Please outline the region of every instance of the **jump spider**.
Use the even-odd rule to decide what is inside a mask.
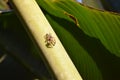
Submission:
[[[53,48],[51,47],[55,46],[56,42],[55,38],[49,33],[48,35],[48,33],[44,36],[46,45],[48,48]]]

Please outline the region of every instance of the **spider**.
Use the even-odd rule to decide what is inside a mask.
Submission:
[[[48,33],[44,36],[46,45],[48,48],[53,48],[51,47],[55,46],[56,42],[55,38],[49,33],[48,35]]]

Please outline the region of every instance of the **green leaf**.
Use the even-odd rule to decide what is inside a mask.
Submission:
[[[36,0],[42,9],[53,28],[59,37],[64,46],[75,65],[82,76],[84,80],[116,80],[120,79],[119,77],[120,71],[120,38],[119,40],[120,34],[120,22],[119,24],[120,17],[118,14],[110,13],[105,11],[101,11],[94,9],[89,8],[78,3],[73,0]],[[42,69],[39,64],[39,62],[42,63],[40,57],[39,52],[34,45],[23,28],[23,26],[14,14],[5,15],[5,16],[1,15],[0,18],[0,23],[3,23],[2,28],[0,24],[0,43],[4,44],[6,50],[11,51],[7,53],[12,54],[16,60],[20,61],[21,62],[29,68],[36,74],[40,76],[41,74],[40,69]],[[37,55],[38,57],[35,56]]]
[[[58,12],[62,11],[63,13],[61,13],[62,15],[65,12],[71,15],[77,20],[78,20],[78,24],[80,25],[79,28],[83,30],[86,34],[92,37],[94,37],[100,40],[106,48],[114,54],[118,56],[120,56],[120,41],[119,39],[120,35],[119,18],[120,18],[119,14],[110,13],[105,11],[100,11],[83,6],[79,4],[74,1],[70,0],[66,1],[60,0],[53,1],[49,1],[47,2],[47,0],[44,2],[49,3],[48,2],[50,3],[46,5],[55,5],[55,7],[53,7],[54,11],[55,9],[57,10],[61,10]],[[67,16],[71,17],[68,15],[67,15]],[[55,14],[54,12],[53,15]],[[60,8],[62,9],[59,9]]]
[[[41,53],[35,46],[31,39],[28,35],[20,21],[14,13],[13,12],[11,13],[5,13],[0,15],[0,52],[2,52],[11,56],[19,63],[21,64],[28,70],[32,73],[35,73],[32,75],[35,75],[35,78],[39,78],[42,79],[44,77],[49,78],[50,80],[51,76],[47,70],[45,65],[41,59],[40,55],[39,54]]]
[[[102,80],[102,76],[101,73],[98,68],[96,64],[92,58],[88,53],[82,46],[80,42],[77,40],[81,40],[79,39],[82,38],[82,36],[86,37],[85,36],[82,31],[78,30],[78,28],[73,28],[77,26],[75,24],[63,19],[50,15],[51,16],[47,15],[46,16],[47,18],[51,24],[57,34],[62,42],[65,48],[69,54],[69,55],[72,59],[74,63],[79,71],[83,78],[83,79],[88,80]],[[80,34],[81,32],[81,36],[77,37],[76,34]]]
[[[84,48],[81,44],[83,43],[80,43],[84,41],[81,41],[81,38],[86,37],[87,39],[87,35],[84,34],[69,18],[70,17],[66,18],[66,14],[65,16],[64,12],[60,11],[57,11],[56,15],[55,13],[56,11],[54,10],[58,10],[54,7],[50,7],[49,6],[48,13],[51,9],[51,11],[54,11],[54,13],[49,12],[51,13],[48,15],[47,14],[47,18],[51,24],[53,28],[59,37],[63,44],[73,61],[77,68],[81,74],[83,78],[83,79],[88,80],[102,80],[102,76],[101,73],[98,68],[95,61],[94,61],[90,55]],[[49,4],[52,2],[47,1],[49,2],[44,3],[47,4],[50,3]],[[45,1],[41,2],[40,3],[44,5],[43,2]],[[45,6],[43,7],[41,8],[45,8]],[[54,4],[53,5],[51,4],[50,6],[52,5],[53,6]],[[49,15],[51,14],[53,14],[53,15]],[[58,15],[57,17],[55,16]],[[81,36],[76,36],[79,35]],[[81,42],[78,41],[80,40]],[[49,5],[45,5],[47,6]]]
[[[85,80],[102,80],[102,77],[103,77],[104,80],[111,80],[119,78],[118,72],[119,74],[120,72],[120,68],[119,70],[120,64],[120,58],[119,60],[120,54],[120,38],[119,40],[120,35],[120,31],[119,22],[120,18],[119,14],[111,13],[106,11],[102,11],[90,8],[82,5],[72,0],[36,0],[43,10],[44,10],[45,13],[45,15],[47,11],[49,17],[47,17],[52,26],[58,35],[63,44],[70,56],[80,73]],[[63,28],[64,29],[59,29],[59,28]]]
[[[120,29],[119,25],[120,25],[119,23],[120,19],[119,21],[120,17],[119,14],[117,15],[107,12],[98,11],[93,9],[90,9],[86,7],[81,6],[72,1],[67,2],[63,1],[57,2],[57,4],[63,9],[74,16],[78,19],[80,25],[79,27],[88,35],[92,37],[94,37],[100,40],[106,48],[114,54],[118,56],[120,56]],[[69,5],[74,5],[74,7],[72,6]],[[76,13],[80,13],[81,14],[76,14]],[[67,9],[71,9],[71,11],[69,10]],[[78,10],[75,9],[77,8]]]

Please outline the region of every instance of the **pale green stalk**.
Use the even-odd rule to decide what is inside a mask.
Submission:
[[[0,58],[0,63],[1,63],[6,59],[7,55],[8,54],[3,54]]]
[[[68,55],[61,43],[59,39],[58,38],[50,25],[44,15],[39,7],[35,1],[36,0],[10,0],[10,1],[14,6],[15,9],[16,7],[17,13],[19,13],[22,18],[24,22],[27,26],[27,28],[30,32],[34,38],[38,45],[39,49],[41,49],[46,60],[49,64],[55,75],[57,79],[58,80],[82,80],[82,79],[74,65]],[[45,35],[50,33],[52,37],[53,43],[55,43],[55,44],[54,46],[51,42],[52,47],[48,47],[49,45],[49,43],[47,47],[46,44],[47,44],[45,39]]]

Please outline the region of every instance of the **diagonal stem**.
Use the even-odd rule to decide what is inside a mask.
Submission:
[[[50,25],[44,15],[41,10],[37,4],[35,0],[11,0],[9,1],[13,4],[13,8],[17,10],[16,11],[19,15],[19,16],[23,23],[24,23],[28,26],[25,26],[25,27],[28,31],[33,37],[33,38],[37,44],[39,49],[42,50],[43,55],[50,66],[55,75],[57,79],[58,80],[82,80],[82,79],[74,65],[68,55],[66,51],[62,45],[60,41]]]

